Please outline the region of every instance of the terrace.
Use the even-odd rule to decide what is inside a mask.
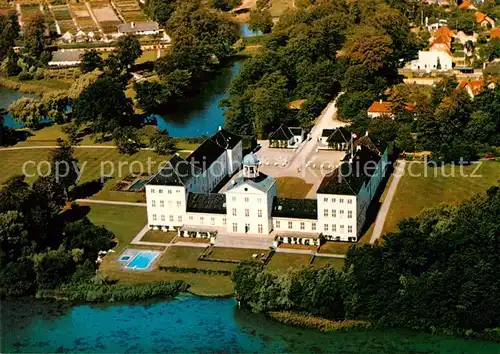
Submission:
[[[147,21],[148,19],[144,14],[138,4],[136,0],[115,0],[111,2],[112,6],[117,10],[118,14],[122,17],[123,21],[128,23],[132,22],[136,22]]]

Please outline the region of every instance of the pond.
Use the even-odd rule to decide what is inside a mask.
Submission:
[[[2,329],[1,352],[94,352],[98,353],[151,352],[203,352],[316,353],[405,353],[411,352],[428,353],[499,353],[500,347],[498,343],[452,337],[436,336],[407,330],[357,330],[327,334],[312,330],[287,326],[271,320],[262,315],[239,309],[234,299],[201,298],[189,295],[182,295],[172,301],[150,302],[131,305],[124,304],[102,305],[82,305],[72,306],[68,303],[26,299],[3,301],[1,317]]]
[[[179,107],[172,113],[164,115],[153,115],[149,118],[155,118],[160,129],[167,130],[170,136],[175,137],[198,137],[202,135],[210,135],[216,132],[219,126],[224,126],[224,108],[219,107],[220,101],[228,96],[227,91],[233,78],[237,75],[243,61],[235,61],[228,66],[221,69],[217,75],[201,85],[199,93],[195,96],[180,103]]]
[[[218,73],[201,85],[199,92],[197,95],[182,102],[174,112],[162,116],[158,115],[153,115],[149,117],[156,119],[158,128],[168,131],[169,135],[173,137],[198,137],[202,135],[210,135],[217,131],[218,127],[224,125],[224,108],[219,107],[219,104],[222,99],[227,97],[227,91],[233,78],[235,77],[243,62],[243,60],[231,62],[228,66],[222,68]],[[6,108],[13,102],[22,97],[36,97],[36,95],[23,93],[13,90],[0,87],[0,107]],[[4,124],[8,127],[13,128],[22,128],[23,124],[15,121],[9,113],[5,118]]]
[[[22,97],[31,97],[29,98],[37,97],[37,95],[33,94],[22,93],[18,91],[9,89],[8,88],[0,87],[0,108],[8,108],[9,105]],[[4,125],[10,128],[21,128],[25,125],[22,123],[15,121],[9,112],[4,119]]]

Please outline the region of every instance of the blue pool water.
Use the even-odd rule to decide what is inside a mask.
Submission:
[[[120,261],[128,261],[130,258],[130,256],[122,256],[120,259]]]
[[[140,251],[142,252],[138,252],[136,256],[132,259],[132,261],[127,264],[126,268],[133,269],[144,270],[149,268],[149,267],[155,259],[159,256],[160,252],[152,251]]]
[[[128,189],[131,191],[138,191],[142,189],[147,182],[147,180],[141,180],[136,182]]]

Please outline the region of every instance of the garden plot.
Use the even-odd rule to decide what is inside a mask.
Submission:
[[[63,5],[59,6],[51,6],[51,12],[53,15],[55,20],[59,26],[62,35],[63,34],[69,31],[71,33],[76,34],[76,28],[73,21],[68,5]]]
[[[92,2],[92,10],[97,20],[105,33],[112,33],[117,31],[117,26],[122,23],[114,11],[110,6],[96,5]]]
[[[139,22],[148,20],[135,0],[115,0],[114,3],[117,9],[126,22]]]
[[[99,30],[97,26],[93,20],[86,6],[82,4],[72,4],[70,6],[73,14],[80,29],[85,32],[93,31],[94,32],[98,32]]]
[[[32,3],[28,4],[22,4],[21,7],[21,13],[23,22],[25,23],[36,17],[40,15],[43,15],[40,9],[40,5],[37,3]]]

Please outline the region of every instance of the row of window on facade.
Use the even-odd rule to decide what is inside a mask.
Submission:
[[[159,207],[163,208],[164,206],[165,208],[165,202],[162,200],[160,200],[159,203]],[[152,207],[156,207],[157,205],[156,200],[151,200],[151,205]],[[172,201],[168,201],[168,207],[171,208],[173,207],[173,203]],[[177,201],[176,204],[177,208],[180,208],[181,206],[181,201]]]
[[[238,223],[233,223],[232,226],[232,231],[236,233],[238,232]],[[263,233],[263,226],[262,224],[258,224],[257,227],[257,233]],[[251,231],[251,228],[249,223],[246,223],[244,232],[246,233]]]
[[[275,223],[275,227],[276,229],[280,229],[281,228],[281,224],[280,220],[276,220]],[[300,230],[305,230],[305,222],[300,222],[299,225]],[[287,223],[288,229],[293,229],[293,223],[292,221],[288,221]],[[311,230],[314,231],[316,230],[316,223],[314,222],[312,223],[311,224]]]
[[[250,211],[249,209],[245,209],[244,212],[245,217],[249,217],[250,215]],[[263,213],[262,214],[262,209],[258,209],[257,211],[257,215],[258,217],[262,217]],[[232,208],[232,216],[237,216],[237,210],[236,208]]]
[[[257,198],[257,203],[260,204],[262,203],[262,198]],[[245,197],[244,200],[245,203],[249,203],[249,198],[247,197]],[[232,198],[233,203],[234,202],[238,201],[237,200],[237,199],[234,195]]]
[[[333,209],[331,211],[331,217],[336,218],[337,216],[337,210]],[[347,218],[351,219],[353,215],[353,211],[349,210],[347,212]],[[340,218],[344,218],[345,212],[344,210],[339,210],[339,216]],[[329,211],[328,209],[324,209],[324,217],[328,217],[329,215]]]
[[[205,217],[200,215],[199,220],[199,224],[203,225],[205,222]],[[216,220],[215,216],[210,218],[210,222],[211,226],[216,224]],[[167,217],[163,214],[161,214],[160,217],[160,221],[165,222]],[[183,219],[184,218],[180,215],[178,216],[177,217],[177,221],[178,223],[182,223]],[[174,215],[169,215],[169,222],[174,222]],[[157,214],[152,214],[152,219],[153,221],[157,221]],[[227,218],[222,218],[222,224],[225,226],[227,222]],[[194,216],[189,216],[189,220],[192,221],[194,220]]]
[[[276,230],[281,228],[281,224],[280,220],[276,220],[275,222],[275,226]],[[293,222],[288,220],[287,225],[288,229],[293,229]],[[305,222],[300,222],[299,226],[300,230],[305,230]],[[353,232],[352,226],[348,224],[347,230],[348,234]],[[311,229],[312,231],[316,231],[316,223],[312,222],[314,223],[311,223]],[[337,232],[337,226],[336,224],[332,224],[332,232]],[[344,232],[345,230],[345,225],[339,225],[340,232]],[[329,224],[324,224],[324,231],[329,231]]]
[[[163,194],[165,190],[167,194],[172,194],[173,192],[173,190],[171,189],[165,189],[167,190],[162,189],[158,189],[158,193],[161,194]],[[152,194],[156,193],[156,189],[152,188],[150,190],[151,195]],[[177,193],[179,193],[182,191],[179,189],[175,189],[176,194]]]
[[[334,197],[330,199],[331,198],[325,197],[324,200],[325,203],[327,203],[331,200],[332,203],[336,203],[337,202],[337,198]],[[346,198],[347,204],[352,204],[352,198],[348,198],[347,200]],[[343,202],[344,204],[344,198],[339,198],[338,202],[342,204]]]

